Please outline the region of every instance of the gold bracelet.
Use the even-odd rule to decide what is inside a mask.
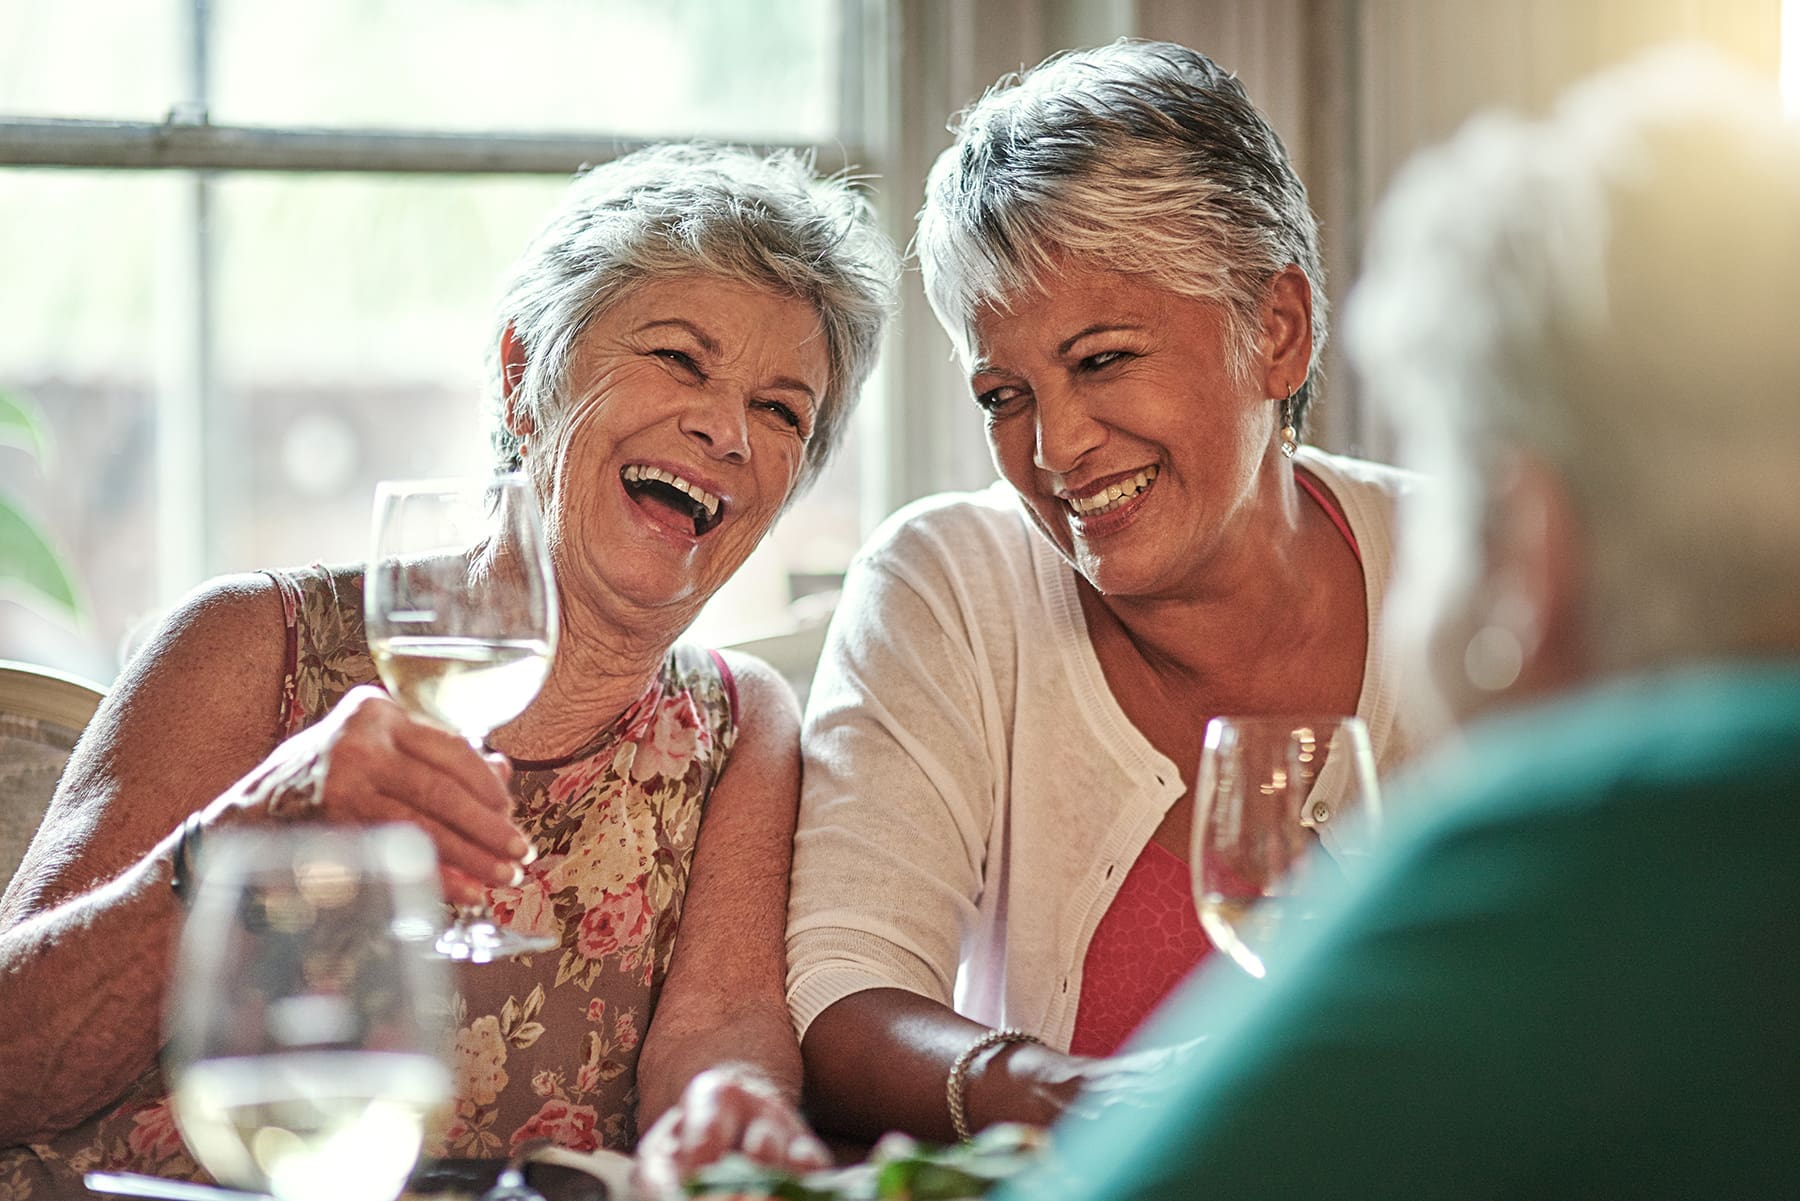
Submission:
[[[997,1045],[1025,1043],[1043,1045],[1041,1039],[1020,1029],[1008,1027],[987,1032],[959,1054],[953,1062],[946,1083],[946,1092],[949,1112],[953,1129],[958,1140],[966,1142],[973,1136],[968,1126],[966,1110],[966,1092],[968,1075],[976,1057],[989,1048]]]

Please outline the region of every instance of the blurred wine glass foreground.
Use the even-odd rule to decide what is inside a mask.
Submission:
[[[375,493],[372,551],[364,582],[365,625],[372,659],[392,698],[412,711],[463,736],[480,753],[488,734],[526,710],[547,677],[557,631],[555,589],[539,515],[528,481],[517,473],[486,478],[382,482]],[[436,943],[440,952],[454,959],[477,962],[553,949],[555,938],[523,935],[500,927],[484,906],[464,907]]]
[[[177,1123],[194,1157],[223,1183],[271,1193],[282,1201],[390,1201],[399,1194],[418,1156],[428,1119],[450,1096],[451,1078],[446,1059],[445,962],[431,951],[441,904],[433,849],[423,832],[408,826],[349,829],[299,826],[219,835],[210,841],[194,905],[183,929],[168,1011],[167,1061]]]
[[[1380,828],[1381,808],[1372,752],[1365,724],[1355,716],[1256,716],[1214,718],[1207,727],[1199,769],[1190,860],[1194,894],[1202,926],[1213,944],[1254,977],[1264,977],[1266,949],[1284,925],[1312,919],[1320,872],[1352,871],[1356,860],[1366,856]]]

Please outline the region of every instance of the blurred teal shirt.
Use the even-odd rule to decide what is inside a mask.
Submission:
[[[1338,899],[1335,913],[1275,951],[1266,985],[1221,962],[1202,969],[1157,1016],[1147,1042],[1208,1037],[1127,1100],[1059,1123],[1053,1156],[1002,1194],[1005,1201],[1297,1198],[1800,1197],[1800,664],[1698,669],[1632,680],[1487,725],[1412,781],[1409,791],[1427,817],[1394,842],[1380,867]]]

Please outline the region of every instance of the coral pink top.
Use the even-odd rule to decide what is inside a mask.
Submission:
[[[1192,894],[1188,863],[1152,840],[1140,853],[1094,933],[1083,962],[1082,987],[1070,1053],[1085,1056],[1113,1055],[1179,982],[1214,949],[1200,926]],[[1295,470],[1295,482],[1324,510],[1360,561],[1360,551],[1346,519],[1332,497],[1303,471]]]

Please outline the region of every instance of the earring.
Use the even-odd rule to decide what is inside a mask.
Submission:
[[[1281,453],[1291,459],[1298,450],[1298,431],[1295,424],[1293,402],[1301,386],[1296,386],[1282,402],[1281,412],[1283,424],[1280,434],[1281,438],[1280,447]]]
[[[1464,672],[1471,685],[1480,691],[1498,693],[1510,688],[1521,675],[1524,657],[1524,647],[1518,635],[1512,630],[1503,626],[1491,624],[1481,628],[1469,640],[1464,652]]]

